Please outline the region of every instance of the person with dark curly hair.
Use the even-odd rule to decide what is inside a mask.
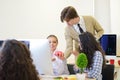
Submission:
[[[31,57],[30,52],[26,45],[23,43],[14,39],[7,39],[9,40],[5,40],[2,45],[1,47],[0,54],[0,80],[40,80],[39,75],[38,77],[38,72],[36,70],[35,66],[33,65],[33,61]]]
[[[101,72],[102,74],[102,69],[105,65],[106,60],[105,59],[105,54],[101,46],[100,47],[100,43],[97,41],[96,40],[94,36],[89,32],[85,32],[81,33],[81,35],[79,35],[80,40],[79,44],[80,42],[80,51],[79,52],[75,51],[72,53],[77,57],[80,52],[81,54],[81,52],[86,54],[88,60],[88,64],[85,70],[83,71],[86,72],[86,76],[92,78],[96,78],[96,80],[102,80],[102,76]],[[76,72],[78,72],[78,69],[74,67]]]

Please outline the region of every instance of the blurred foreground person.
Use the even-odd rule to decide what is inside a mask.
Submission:
[[[33,64],[33,60],[31,59],[30,52],[26,45],[23,43],[19,41],[12,39],[10,40],[5,40],[2,45],[1,47],[0,56],[0,80],[40,80],[38,76],[38,72],[36,70],[34,65]]]

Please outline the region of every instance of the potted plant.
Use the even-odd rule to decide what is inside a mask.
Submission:
[[[87,67],[88,61],[87,57],[85,53],[81,53],[77,56],[76,63],[76,64],[80,71],[80,74],[77,74],[77,76],[78,80],[81,79],[79,80],[85,80],[85,74],[82,73],[84,73],[84,69]],[[84,79],[82,79],[82,78],[83,78]]]

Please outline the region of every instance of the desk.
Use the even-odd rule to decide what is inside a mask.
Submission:
[[[62,79],[57,79],[57,77],[55,76],[47,76],[49,75],[45,76],[47,75],[42,75],[41,77],[40,75],[40,80],[73,80],[77,80],[76,75],[65,75],[57,76]],[[97,80],[95,79],[87,78],[84,80]],[[67,76],[67,79],[66,78]]]
[[[118,64],[118,60],[120,60],[120,57],[118,57],[113,60],[115,60],[114,65],[114,80],[120,80],[120,65]],[[111,63],[106,63],[109,64]]]
[[[114,80],[120,80],[120,65],[118,64],[118,60],[120,60],[120,59],[116,59],[114,65],[115,65],[114,76]]]

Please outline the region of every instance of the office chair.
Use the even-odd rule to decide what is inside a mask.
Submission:
[[[68,68],[70,74],[75,74],[74,69],[73,68],[74,64],[67,64]]]
[[[102,70],[102,77],[103,75],[102,80],[114,80],[114,65],[108,64],[106,64],[104,68]]]
[[[106,65],[105,66],[102,70],[102,77],[103,75],[102,80],[114,80],[114,65],[108,64]],[[69,74],[75,74],[74,69],[73,68],[74,64],[67,64],[69,72],[71,73]]]

